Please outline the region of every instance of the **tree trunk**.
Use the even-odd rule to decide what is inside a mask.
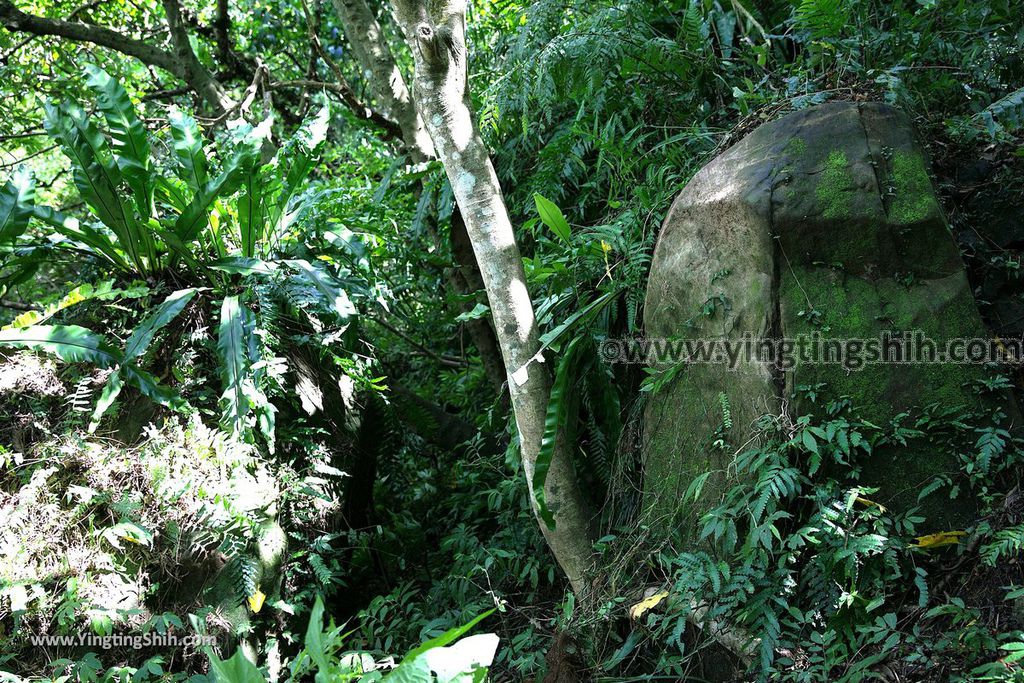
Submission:
[[[370,83],[378,102],[385,110],[385,114],[398,123],[405,148],[413,162],[421,162],[435,157],[434,147],[421,118],[415,107],[405,80],[376,17],[364,0],[332,0],[336,12],[343,26],[348,43]],[[451,244],[454,257],[462,276],[449,277],[448,286],[458,294],[466,294],[478,291],[483,288],[480,272],[468,240],[460,212],[456,209],[451,220]],[[505,381],[505,375],[495,334],[488,320],[470,320],[465,324],[471,340],[480,354],[485,373],[498,395],[502,394]]]
[[[490,155],[473,121],[468,90],[467,48],[465,41],[465,0],[432,1],[418,0],[393,0],[415,60],[415,103],[450,181],[480,268],[509,382],[511,401],[519,434],[522,462],[535,515],[537,506],[532,483],[536,460],[543,435],[547,403],[550,393],[550,377],[542,364],[537,324],[517,244]],[[560,440],[552,457],[545,484],[545,497],[554,513],[555,528],[540,524],[549,546],[577,594],[586,594],[585,574],[592,561],[589,515],[571,463],[571,446]]]

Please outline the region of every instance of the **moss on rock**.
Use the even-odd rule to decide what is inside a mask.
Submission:
[[[923,156],[919,153],[897,151],[892,158],[892,172],[893,196],[889,211],[890,220],[897,225],[908,225],[925,220],[936,211],[937,204]]]

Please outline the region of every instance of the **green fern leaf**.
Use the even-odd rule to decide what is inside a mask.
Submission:
[[[570,385],[575,373],[575,368],[579,350],[585,337],[577,336],[568,344],[557,368],[548,403],[545,420],[545,427],[540,448],[535,462],[532,480],[533,492],[539,515],[550,529],[555,529],[555,520],[545,498],[544,487],[560,431],[566,426],[570,396]]]

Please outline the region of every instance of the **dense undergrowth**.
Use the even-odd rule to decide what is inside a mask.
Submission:
[[[639,511],[639,425],[645,376],[596,359],[596,340],[640,333],[644,285],[657,229],[674,195],[715,152],[785,111],[835,99],[884,99],[910,111],[931,154],[935,179],[987,322],[1003,337],[1024,334],[1020,281],[1024,43],[1017,2],[877,2],[719,3],[546,0],[534,3],[476,3],[469,30],[477,109],[514,217],[556,382],[553,413],[579,444],[577,467],[600,512],[599,569],[585,600],[569,595],[530,513],[506,404],[490,384],[465,328],[487,314],[481,293],[452,291],[451,192],[436,162],[412,167],[348,114],[326,108],[299,126],[239,125],[208,141],[191,116],[138,102],[135,74],[100,50],[88,56],[119,78],[52,62],[75,105],[55,106],[44,116],[79,170],[35,138],[6,142],[35,174],[35,214],[17,231],[3,226],[2,297],[40,305],[28,318],[6,308],[0,338],[59,356],[49,360],[8,347],[0,371],[0,669],[13,680],[200,680],[215,662],[222,679],[350,680],[380,677],[407,652],[406,680],[425,680],[419,644],[449,645],[473,619],[501,640],[490,669],[495,680],[676,680],[714,678],[736,664],[753,680],[1021,680],[1024,643],[1019,558],[1024,542],[1017,474],[1022,443],[957,406],[926,406],[887,425],[866,424],[846,400],[819,401],[811,415],[765,417],[766,445],[737,457],[737,472],[749,474],[700,525],[731,557],[682,551]],[[918,514],[892,515],[855,482],[873,447],[920,441],[961,453],[962,470],[936,482],[957,496],[981,495],[981,522],[961,535],[920,536]],[[167,633],[213,635],[218,653],[201,648],[36,646],[33,636]],[[106,170],[122,217],[81,188],[96,166]],[[71,325],[87,354],[24,335]],[[43,121],[39,99],[27,97],[17,116]],[[489,642],[479,641],[462,663],[484,663]],[[978,391],[1014,389],[1021,377],[1009,375]],[[28,192],[29,178],[20,171],[3,192]],[[98,235],[82,250],[81,226],[96,226]],[[149,253],[149,228],[168,251]]]

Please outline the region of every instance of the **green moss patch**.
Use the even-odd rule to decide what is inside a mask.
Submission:
[[[892,182],[895,194],[892,200],[889,213],[891,221],[898,225],[906,225],[923,221],[937,209],[932,186],[922,155],[917,153],[896,152],[892,160]]]
[[[826,164],[815,192],[821,207],[821,215],[826,218],[841,218],[850,216],[852,200],[850,176],[846,154],[841,151],[833,151],[827,156]]]

